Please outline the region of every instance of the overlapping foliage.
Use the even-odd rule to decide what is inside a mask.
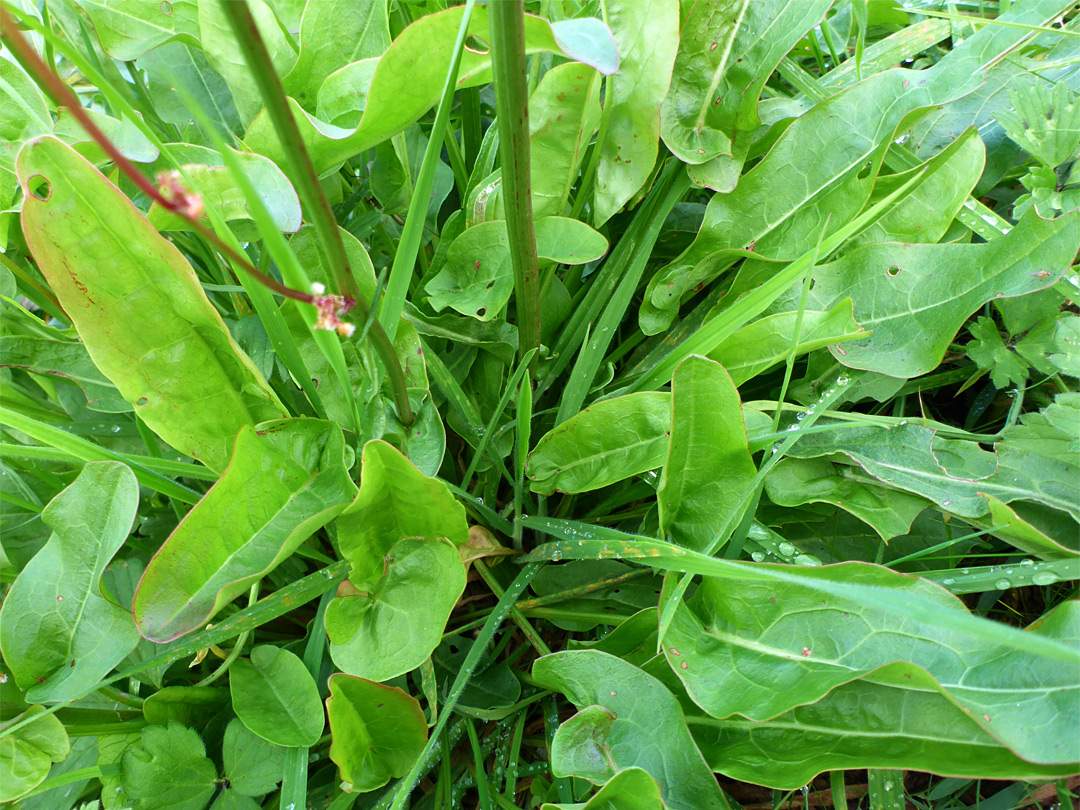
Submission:
[[[867,769],[873,807],[903,800],[903,769],[942,775],[934,801],[985,778],[1014,780],[1015,798],[1080,769],[1080,608],[1080,313],[1080,181],[1080,13],[1063,0],[894,4],[875,0],[546,0],[526,3],[520,32],[529,109],[505,109],[504,16],[468,0],[246,0],[251,30],[242,30],[228,0],[1,0],[6,17],[0,65],[0,495],[2,499],[0,800],[25,808],[184,808],[461,806],[551,808],[732,809],[739,782],[793,791],[829,771],[834,799],[846,796],[844,770]],[[520,305],[528,256],[539,271],[539,323]]]

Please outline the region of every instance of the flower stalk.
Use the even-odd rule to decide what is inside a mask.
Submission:
[[[492,65],[500,143],[503,197],[506,211],[506,224],[515,284],[516,322],[519,334],[519,353],[522,358],[535,349],[530,368],[535,371],[541,340],[541,294],[531,195],[530,151],[523,0],[500,0],[489,5],[489,26],[492,43]]]
[[[240,49],[251,71],[289,163],[290,173],[329,260],[332,274],[344,300],[344,313],[355,306],[359,320],[369,321],[370,305],[360,295],[338,227],[264,41],[246,0],[222,3],[222,8],[234,32]],[[413,421],[404,375],[394,347],[385,330],[376,322],[371,325],[369,336],[388,374],[395,403],[402,423],[408,427]],[[333,304],[324,301],[319,307],[319,324],[327,324],[345,337],[353,334],[347,325],[338,323]]]

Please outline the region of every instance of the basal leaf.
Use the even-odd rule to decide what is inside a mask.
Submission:
[[[845,468],[839,467],[824,459],[801,459],[787,458],[776,464],[765,479],[765,489],[771,502],[780,506],[792,507],[811,502],[831,503],[858,517],[870,525],[884,541],[908,532],[915,517],[932,503],[923,498],[909,493],[872,485],[843,474]]]
[[[41,551],[26,565],[8,593],[0,613],[0,639],[4,657],[16,681],[32,703],[70,700],[103,678],[133,650],[139,638],[127,611],[104,596],[99,585],[105,568],[128,537],[134,522],[139,499],[137,481],[129,468],[117,462],[87,463],[77,479],[46,505],[40,519],[53,531]]]
[[[330,125],[310,116],[294,100],[290,104],[317,171],[324,172],[357,153],[370,149],[418,120],[440,98],[464,8],[456,7],[422,17],[403,31],[380,59],[366,94],[359,98],[352,89],[355,80],[353,63],[328,76],[319,92],[319,103],[335,107],[341,116],[345,108],[334,97],[352,96],[364,102],[364,115],[357,127],[346,129]],[[613,39],[605,43],[597,28],[607,31],[597,19],[567,20],[553,26],[541,18],[525,15],[526,48],[528,53],[552,52],[593,66],[607,75],[617,70],[618,58]],[[490,77],[490,47],[485,45],[490,35],[486,9],[478,6],[471,14],[468,33],[483,45],[462,52],[457,87],[461,88],[487,83]],[[281,165],[284,160],[283,150],[268,119],[262,114],[252,124],[244,140],[254,151],[266,155]]]
[[[628,768],[617,773],[595,794],[584,804],[557,804],[545,803],[540,810],[663,810],[667,805],[663,802],[660,785],[647,771],[639,768]]]
[[[168,641],[200,627],[222,608],[292,554],[298,545],[337,515],[357,492],[344,466],[344,441],[340,428],[328,422],[305,418],[280,420],[242,429],[238,435],[232,461],[221,478],[177,527],[146,568],[135,596],[133,610],[141,634],[152,641]]]
[[[306,109],[315,111],[318,92],[324,81],[331,73],[351,63],[382,55],[391,44],[386,5],[382,0],[332,0],[305,4],[299,32],[300,52],[295,64],[282,81],[284,91]]]
[[[228,86],[222,76],[211,67],[202,49],[180,42],[170,42],[151,51],[137,60],[136,67],[145,72],[148,92],[154,100],[155,111],[164,121],[177,126],[182,141],[209,146],[213,143],[195,122],[190,111],[179,96],[174,82],[179,82],[183,89],[192,96],[200,109],[210,120],[220,135],[227,139],[242,132],[242,125]]]
[[[946,511],[964,517],[977,518],[987,514],[986,494],[1008,503],[1019,500],[1032,500],[1067,513],[1080,522],[1080,487],[1074,474],[1080,452],[1067,438],[1075,434],[1075,418],[1067,421],[1075,395],[1063,395],[1056,408],[1065,424],[1059,427],[1045,422],[1039,413],[1026,415],[1024,423],[1007,431],[992,453],[982,450],[977,444],[939,438],[932,429],[912,424],[900,424],[890,428],[867,426],[800,437],[787,454],[801,459],[843,454],[861,466],[866,472],[890,486],[926,497]],[[1060,538],[1075,548],[1076,538]]]
[[[230,669],[230,686],[233,709],[249,731],[276,745],[310,747],[317,742],[324,728],[323,712],[316,683],[302,660],[290,651],[270,645],[260,645],[251,650],[249,659],[238,658]]]
[[[250,124],[262,108],[262,100],[251,67],[245,62],[232,29],[220,5],[230,0],[198,0],[198,21],[203,51],[210,65],[222,76],[230,90],[241,121],[246,125]],[[296,51],[280,27],[272,6],[264,0],[251,0],[248,5],[277,74],[281,76],[286,75],[297,59]]]
[[[541,438],[529,455],[526,471],[532,490],[545,495],[558,491],[571,493],[589,491],[662,466],[667,456],[671,421],[671,394],[656,392],[644,392],[597,402],[559,425]]]
[[[70,750],[70,742],[64,726],[53,714],[49,714],[0,739],[0,801],[8,802],[16,799],[34,788],[48,776],[52,763],[64,761]],[[38,715],[45,711],[41,705],[32,705],[23,713],[1,726],[0,730],[24,719]]]
[[[426,286],[432,307],[438,312],[449,306],[462,314],[472,316],[482,321],[489,321],[500,315],[514,288],[512,266],[505,220],[482,222],[465,230],[450,246],[444,267]],[[540,259],[570,265],[583,264],[600,258],[607,252],[608,242],[601,234],[582,222],[567,217],[552,216],[537,219],[535,223],[536,250]]]
[[[918,173],[923,173],[922,180],[912,192],[878,220],[853,238],[848,247],[878,242],[935,243],[943,237],[982,174],[985,161],[985,148],[976,128],[969,128],[949,146],[924,163],[908,171],[879,178],[870,201],[886,196]]]
[[[1068,267],[1080,246],[1080,215],[1066,215],[1050,222],[1030,213],[1005,236],[983,244],[893,244],[865,245],[816,271],[817,282],[810,294],[810,307],[828,307],[849,296],[854,302],[856,320],[872,335],[831,349],[835,358],[848,367],[876,371],[896,377],[914,377],[935,369],[966,317],[988,300],[1027,294],[1048,287]]]
[[[228,705],[229,691],[220,687],[197,686],[168,686],[155,692],[143,701],[143,714],[149,724],[165,726],[172,722],[202,730],[214,716]]]
[[[791,311],[765,316],[736,331],[708,355],[710,359],[722,365],[737,386],[786,360],[792,349],[797,312]],[[854,319],[851,299],[844,299],[828,310],[808,310],[803,312],[798,344],[794,351],[799,355],[830,345],[847,342],[865,336],[864,331]]]
[[[6,335],[0,338],[0,366],[21,368],[44,374],[55,375],[69,380],[80,387],[86,396],[87,406],[91,410],[109,413],[120,413],[132,411],[132,406],[121,397],[116,388],[95,366],[86,348],[82,343],[57,341],[46,338],[17,335]]]
[[[342,780],[349,785],[348,791],[367,792],[383,786],[392,778],[404,776],[419,756],[427,740],[427,724],[419,702],[401,689],[338,673],[329,678],[330,697],[326,701],[332,736],[330,757],[338,766]]]
[[[226,221],[253,220],[242,191],[236,186],[224,161],[215,150],[189,144],[168,144],[171,154],[191,176],[199,188],[206,206],[215,206]],[[292,185],[278,167],[264,156],[232,150],[248,178],[256,188],[271,214],[278,229],[284,232],[296,232],[301,226],[300,202]],[[193,230],[186,220],[154,203],[147,214],[149,222],[159,230]],[[149,168],[153,172],[168,170],[170,165],[161,162]],[[208,219],[204,217],[203,225],[209,227]]]
[[[25,141],[35,136],[50,133],[53,128],[53,121],[41,91],[20,67],[7,58],[0,58],[0,169],[13,171],[18,150]],[[6,207],[8,201],[0,195],[0,203]]]
[[[588,143],[600,120],[599,92],[601,81],[599,72],[583,63],[568,63],[554,67],[545,73],[529,100],[531,184],[534,216],[537,220],[546,216],[563,216],[572,184],[576,179]]]
[[[439,644],[451,611],[463,592],[466,578],[465,571],[457,550],[451,542],[441,538],[429,540],[407,536],[389,548],[383,563],[385,572],[368,593],[346,587],[345,594],[331,601],[326,612],[325,624],[330,641],[330,655],[336,665],[346,673],[374,681],[386,681],[420,666]]]
[[[187,44],[199,46],[198,0],[83,0],[78,0],[91,19],[103,49],[112,58],[124,61],[135,59],[156,47],[177,39]]]
[[[757,472],[749,451],[740,398],[736,387],[723,367],[703,357],[691,355],[677,368],[672,378],[672,406],[670,446],[657,495],[661,536],[678,545],[711,554],[724,542],[739,520]]]
[[[96,365],[137,410],[140,418],[167,442],[219,472],[225,467],[235,434],[243,426],[283,416],[285,411],[272,390],[230,336],[219,314],[207,299],[193,271],[175,246],[160,236],[119,190],[82,158],[55,138],[44,136],[25,145],[18,158],[19,178],[27,192],[22,215],[23,232],[38,265],[72,320]]]
[[[737,715],[722,720],[702,715],[688,716],[688,725],[711,768],[730,777],[780,789],[797,789],[824,771],[851,768],[889,768],[919,770],[957,777],[1009,779],[1036,779],[1066,774],[1071,766],[1047,766],[1028,763],[1004,746],[945,694],[939,685],[919,666],[897,662],[883,667],[866,676],[835,688],[817,702],[795,708],[774,718],[757,722]]]
[[[959,598],[924,580],[859,562],[799,570],[807,586],[793,584],[780,588],[755,580],[704,578],[694,596],[679,608],[664,643],[664,655],[696,703],[714,718],[740,714],[752,720],[766,720],[800,705],[814,703],[834,689],[897,660],[920,666],[988,733],[1025,760],[1047,764],[1066,764],[1080,761],[1080,740],[1074,740],[1065,729],[1077,724],[1077,684],[1057,661],[971,635],[958,626],[950,629],[942,623],[928,624],[913,616],[905,621],[859,600],[824,594],[812,581],[840,582],[875,588],[882,594],[900,592],[945,615],[968,612]],[[1078,634],[1072,626],[1062,637],[1067,641]],[[1074,610],[1070,624],[1080,617]]]
[[[158,149],[135,124],[128,120],[121,120],[92,109],[84,111],[125,157],[135,162],[148,163],[157,159],[159,154]],[[82,126],[66,108],[62,107],[58,109],[58,115],[54,131],[56,137],[75,148],[77,152],[96,165],[101,165],[109,161],[103,149],[86,132]]]
[[[830,4],[827,0],[728,0],[707,4],[682,0],[679,46],[670,87],[661,111],[661,135],[669,149],[686,164],[707,164],[708,186],[727,193],[734,187],[749,143],[748,136],[759,126],[758,103],[764,84],[783,56],[822,18]]]
[[[533,665],[533,677],[547,688],[563,693],[579,709],[579,714],[559,727],[552,745],[552,769],[555,776],[576,775],[601,785],[621,770],[637,767],[647,771],[659,784],[667,806],[675,810],[701,810],[726,806],[718,786],[690,736],[677,700],[659,680],[614,656],[591,650],[561,652],[539,658]]]
[[[656,160],[660,131],[660,109],[669,88],[672,69],[679,43],[679,20],[676,5],[666,0],[603,0],[606,20],[617,43],[620,63],[618,72],[607,80],[605,101],[603,141],[596,146],[601,151],[597,173],[593,224],[600,227],[641,189],[651,174]]]
[[[468,529],[465,510],[443,481],[422,474],[400,452],[384,441],[371,441],[362,450],[361,485],[355,500],[336,521],[340,554],[352,564],[351,581],[359,590],[371,590],[384,574],[384,557],[401,538],[448,539],[456,548],[468,541]]]

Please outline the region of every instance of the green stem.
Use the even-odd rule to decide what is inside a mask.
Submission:
[[[338,290],[356,309],[359,320],[366,321],[370,310],[370,304],[362,298],[352,273],[341,235],[278,77],[252,14],[246,1],[222,3],[222,9],[228,18],[240,48],[258,86],[268,113],[284,149],[291,171],[291,176],[316,229],[329,261]],[[404,376],[392,341],[377,323],[371,328],[370,338],[387,371],[400,419],[407,427],[414,421]]]
[[[524,357],[529,350],[537,349],[531,368],[534,372],[541,342],[541,303],[538,262],[532,213],[528,105],[524,32],[524,0],[505,0],[489,5],[489,22],[492,44],[493,75],[499,131],[503,197],[506,211],[506,224],[515,281],[516,312],[520,356]]]

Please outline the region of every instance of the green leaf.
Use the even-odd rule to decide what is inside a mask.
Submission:
[[[789,260],[805,252],[819,237],[824,238],[843,227],[866,201],[885,148],[907,115],[933,101],[923,72],[893,70],[873,76],[819,104],[789,126],[766,156],[740,179],[732,193],[714,195],[709,202],[701,228],[694,242],[677,258],[659,270],[647,286],[644,313],[650,307],[668,312],[668,322],[674,318],[683,295],[702,283],[708,283],[739,257],[724,251],[753,249],[770,258]],[[831,145],[813,161],[804,160],[807,139]],[[826,230],[822,234],[822,220],[831,211]],[[865,178],[858,175],[870,164]]]
[[[1056,169],[1071,159],[1075,160],[1080,149],[1080,106],[1077,95],[1063,82],[1056,82],[1052,88],[1044,82],[1038,82],[1020,92],[1010,92],[1011,109],[1000,113],[996,116],[1010,138],[1050,169]]]
[[[300,52],[296,63],[282,81],[284,92],[294,98],[306,109],[314,111],[319,90],[326,78],[335,71],[351,63],[382,55],[391,44],[386,3],[381,0],[323,0],[305,5],[299,33]]]
[[[302,542],[337,515],[354,495],[355,489],[344,466],[344,442],[340,428],[328,422],[305,418],[275,421],[243,429],[238,436],[232,462],[216,484],[177,527],[146,568],[134,598],[133,611],[142,636],[154,641],[168,641],[201,627],[221,609],[291,555]]]
[[[746,325],[727,338],[708,355],[710,359],[722,365],[737,386],[762,373],[777,364],[785,361],[791,352],[798,312],[790,311],[766,316]],[[827,311],[819,310],[804,311],[795,355],[801,355],[819,348],[864,337],[866,333],[854,319],[851,299],[843,299]]]
[[[426,286],[431,305],[437,312],[449,306],[462,314],[475,317],[481,321],[489,321],[500,315],[514,289],[511,257],[505,221],[498,220],[480,223],[465,230],[450,246],[444,267]],[[551,216],[535,220],[536,247],[539,258],[563,264],[584,264],[599,259],[607,252],[608,242],[600,233],[578,220],[557,216]]]
[[[558,804],[546,803],[542,805],[541,810],[664,810],[667,806],[662,800],[660,784],[646,771],[639,768],[627,768],[614,775],[606,784],[584,804]]]
[[[271,645],[260,645],[251,650],[250,660],[237,659],[230,669],[230,687],[234,711],[246,727],[259,737],[281,746],[311,747],[318,741],[324,726],[323,712],[317,685],[301,659],[291,652]]]
[[[967,355],[979,368],[989,370],[993,384],[1000,389],[1021,385],[1029,378],[1028,365],[1011,347],[1007,347],[994,320],[981,315],[975,323],[969,325],[968,329],[973,339],[965,347]]]
[[[809,306],[824,309],[849,296],[854,302],[856,320],[873,335],[830,350],[843,365],[908,378],[934,370],[965,319],[985,302],[995,298],[1023,295],[1049,286],[1069,266],[1080,242],[1080,215],[1068,215],[1049,222],[1030,214],[1004,236],[983,244],[904,245],[893,243],[864,246],[817,270]]]
[[[1075,666],[1080,660],[1080,652],[1063,643],[1021,631],[1009,626],[971,615],[964,610],[942,611],[935,604],[907,593],[903,588],[892,588],[886,597],[881,588],[830,578],[831,574],[803,576],[803,572],[823,571],[802,565],[790,567],[736,561],[711,557],[646,537],[627,534],[616,530],[563,519],[527,517],[521,519],[522,525],[563,539],[538,547],[521,559],[523,563],[558,560],[611,558],[633,560],[653,568],[707,576],[718,580],[767,582],[817,590],[822,596],[857,602],[870,608],[950,632],[963,634],[987,644]],[[902,580],[905,576],[869,565],[870,570],[883,571]],[[863,568],[862,564],[850,564],[855,568]]]
[[[331,642],[330,653],[335,664],[346,673],[374,681],[385,681],[416,668],[425,661],[439,644],[451,611],[463,592],[466,579],[465,570],[455,546],[443,538],[429,540],[407,537],[392,545],[386,554],[383,574],[368,594],[349,589],[354,595],[341,596],[330,603],[326,612],[325,625]]]
[[[18,171],[24,190],[39,178],[47,185],[27,193],[22,216],[24,233],[37,264],[72,320],[96,365],[136,409],[141,419],[170,444],[219,472],[225,467],[235,434],[241,427],[285,415],[285,409],[249,359],[234,342],[220,316],[207,299],[191,267],[173,244],[161,237],[120,191],[74,151],[52,137],[42,137],[27,144],[19,154]]]
[[[174,721],[165,726],[150,725],[143,729],[140,741],[127,749],[123,754],[121,783],[125,793],[135,800],[135,810],[203,810],[216,790],[217,769],[206,755],[204,743],[195,731]]]
[[[831,503],[854,515],[870,525],[884,541],[908,532],[915,517],[932,503],[923,498],[904,492],[873,485],[844,474],[847,468],[835,465],[824,459],[809,460],[788,458],[777,463],[765,478],[765,489],[770,501],[779,506],[792,507],[813,502]]]
[[[357,127],[345,129],[327,124],[307,114],[294,100],[290,104],[317,172],[325,172],[353,155],[366,151],[414,123],[440,99],[464,9],[456,7],[425,16],[402,32],[378,62],[367,93],[357,95],[355,70],[369,76],[371,66],[356,62],[329,75],[319,91],[319,106],[333,107],[340,117],[348,107],[337,100],[344,95],[364,102],[364,115]],[[527,53],[551,52],[587,64],[608,75],[619,67],[613,40],[604,41],[605,27],[595,19],[569,20],[552,25],[542,18],[526,15],[525,28]],[[471,15],[468,32],[479,45],[462,53],[457,85],[459,89],[484,84],[490,80],[490,58],[487,8],[477,7]],[[281,165],[285,158],[273,127],[265,115],[258,116],[249,129],[244,141],[254,150]]]
[[[657,495],[661,536],[678,545],[711,554],[723,543],[742,516],[742,507],[755,481],[757,470],[749,451],[740,398],[736,387],[723,367],[703,357],[691,356],[681,363],[672,377],[672,409],[670,447]]]
[[[143,701],[143,713],[148,723],[166,727],[171,721],[185,726],[202,729],[220,711],[228,705],[229,695],[227,690],[215,687],[193,686],[168,686],[154,693]]]
[[[124,752],[129,746],[138,742],[142,738],[138,732],[120,734],[102,734],[97,737],[98,766],[119,766]],[[125,810],[133,805],[133,801],[124,794],[122,784],[122,773],[113,771],[113,775],[101,776],[102,788],[102,810]]]
[[[90,17],[105,52],[114,59],[125,61],[136,59],[157,46],[176,40],[199,47],[198,0],[88,0],[77,0]]]
[[[20,67],[7,58],[0,58],[0,169],[13,171],[18,150],[25,141],[35,136],[50,133],[53,128],[53,122],[42,92]],[[0,196],[0,202],[6,207],[8,200]]]
[[[427,738],[427,725],[419,701],[400,689],[339,673],[329,678],[330,697],[326,701],[332,736],[330,757],[338,766],[342,780],[349,785],[346,791],[362,793],[384,786],[391,778],[400,778],[408,772],[424,748]]]
[[[603,0],[606,20],[614,35],[620,57],[619,71],[606,82],[604,120],[598,145],[600,159],[597,171],[593,222],[599,228],[640,190],[648,179],[656,162],[660,132],[660,109],[668,90],[679,41],[679,13],[674,3],[663,0]]]
[[[956,704],[924,670],[912,664],[894,663],[832,690],[819,701],[795,708],[770,720],[756,721],[735,715],[721,720],[698,714],[687,717],[689,727],[711,768],[729,777],[779,789],[797,789],[824,771],[866,767],[920,770],[966,778],[1037,779],[1067,774],[1071,766],[1046,766],[1026,762],[1004,746]]]
[[[362,452],[361,485],[354,502],[341,514],[336,523],[340,555],[352,564],[351,582],[360,590],[370,590],[384,574],[384,557],[401,538],[447,539],[456,547],[468,541],[468,527],[464,508],[442,480],[424,475],[398,451],[384,441],[372,441],[365,444]]]
[[[689,734],[678,702],[660,681],[636,667],[604,652],[588,650],[560,652],[540,658],[533,664],[533,677],[547,688],[564,693],[580,713],[559,727],[552,744],[552,769],[554,774],[580,776],[600,785],[616,772],[635,767],[646,770],[659,784],[668,807],[677,810],[701,810],[726,807],[718,786]]]
[[[240,118],[225,80],[211,67],[202,49],[179,42],[171,42],[153,50],[137,60],[136,67],[146,73],[147,92],[153,98],[155,111],[165,122],[178,127],[181,140],[208,146],[214,143],[196,123],[177,91],[175,81],[189,93],[220,135],[226,139],[243,131]]]
[[[245,61],[232,29],[220,6],[230,0],[199,0],[197,12],[203,51],[209,63],[224,79],[230,90],[241,121],[248,126],[263,107],[260,93],[251,69]],[[249,0],[248,5],[276,72],[280,76],[286,75],[297,60],[297,54],[289,40],[281,29],[271,6],[264,0]]]
[[[534,219],[539,220],[547,216],[560,216],[564,214],[571,187],[576,180],[588,143],[600,120],[599,96],[601,80],[597,70],[580,63],[568,63],[556,66],[545,73],[529,100],[531,185]]]
[[[661,109],[661,135],[666,146],[685,164],[706,164],[710,187],[726,192],[734,188],[749,142],[748,136],[759,126],[758,99],[769,75],[806,32],[819,22],[831,4],[826,0],[725,0],[711,5],[682,0],[679,44],[669,91]]]
[[[71,381],[80,387],[86,396],[88,409],[109,413],[122,413],[132,411],[132,406],[121,397],[116,388],[95,366],[84,344],[77,342],[63,342],[45,338],[15,335],[0,336],[0,366],[27,369],[38,373],[58,376]]]
[[[134,123],[109,116],[92,109],[83,110],[125,157],[135,162],[148,163],[158,159],[159,150]],[[96,165],[101,165],[110,161],[102,148],[97,144],[68,110],[63,107],[59,109],[54,133],[56,137],[73,147],[88,160]]]
[[[281,780],[285,754],[284,749],[257,736],[244,726],[241,721],[233,719],[226,728],[222,748],[224,773],[228,780],[228,790],[250,797],[258,797],[274,791]],[[230,671],[230,677],[235,676],[235,665]]]
[[[529,455],[526,471],[532,491],[547,495],[557,491],[570,493],[590,491],[663,466],[668,453],[671,418],[671,394],[656,392],[643,392],[597,402],[557,426],[542,437]]]
[[[68,755],[70,748],[69,738],[63,725],[54,715],[48,714],[0,739],[0,801],[10,802],[28,792],[45,780],[53,763],[63,761]],[[16,722],[41,714],[46,709],[39,705],[32,705],[22,714],[0,726],[0,731]]]
[[[890,428],[867,426],[803,436],[788,451],[789,457],[812,458],[841,454],[853,460],[869,474],[889,485],[927,498],[946,511],[963,517],[977,518],[987,514],[986,494],[1008,503],[1018,500],[1033,500],[1068,513],[1080,522],[1080,487],[1074,474],[1080,451],[1068,438],[1075,435],[1076,416],[1066,418],[1060,426],[1048,422],[1038,413],[1025,415],[1023,424],[1011,428],[995,446],[995,453],[983,452],[977,444],[939,438],[932,429],[912,424],[899,424]],[[1062,395],[1054,411],[1068,414],[1077,395]]]
[[[167,144],[172,156],[192,178],[203,198],[204,206],[215,206],[226,221],[245,220],[254,221],[243,193],[236,185],[218,152],[209,148],[188,144]],[[302,222],[300,202],[291,183],[274,163],[261,155],[231,150],[267,207],[277,228],[284,232],[297,232]],[[186,219],[163,208],[155,201],[147,214],[148,221],[158,230],[194,230]],[[150,172],[167,171],[172,163],[160,161],[150,168]],[[209,228],[209,220],[204,215],[203,224]]]
[[[917,174],[922,173],[921,181],[913,191],[879,219],[854,237],[846,248],[877,242],[936,243],[943,237],[968,198],[984,169],[986,148],[974,127],[968,129],[950,145],[929,160],[907,171],[878,178],[871,199],[871,203],[887,195]]]
[[[704,578],[693,597],[679,608],[664,643],[664,655],[694,701],[710,715],[721,719],[737,713],[751,720],[764,720],[801,705],[815,702],[833,689],[897,660],[921,666],[976,723],[1023,759],[1052,765],[1080,761],[1080,743],[1066,731],[1080,721],[1076,706],[1080,688],[1057,661],[969,634],[962,626],[947,627],[949,615],[968,615],[964,603],[939,586],[883,568],[859,563],[847,563],[826,567],[797,569],[805,585],[792,583],[782,588],[756,580]],[[817,583],[824,581],[876,589],[884,598],[900,592],[923,606],[919,610],[941,612],[942,621],[930,625],[914,615],[897,624],[895,613],[835,593],[826,597]]]
[[[44,546],[24,568],[10,590],[0,611],[0,636],[4,657],[15,679],[31,702],[68,700],[99,681],[132,651],[139,639],[127,611],[104,596],[99,585],[105,568],[126,540],[134,522],[139,499],[137,482],[131,470],[118,462],[97,462],[86,464],[76,480],[48,503],[40,518],[53,531]]]

